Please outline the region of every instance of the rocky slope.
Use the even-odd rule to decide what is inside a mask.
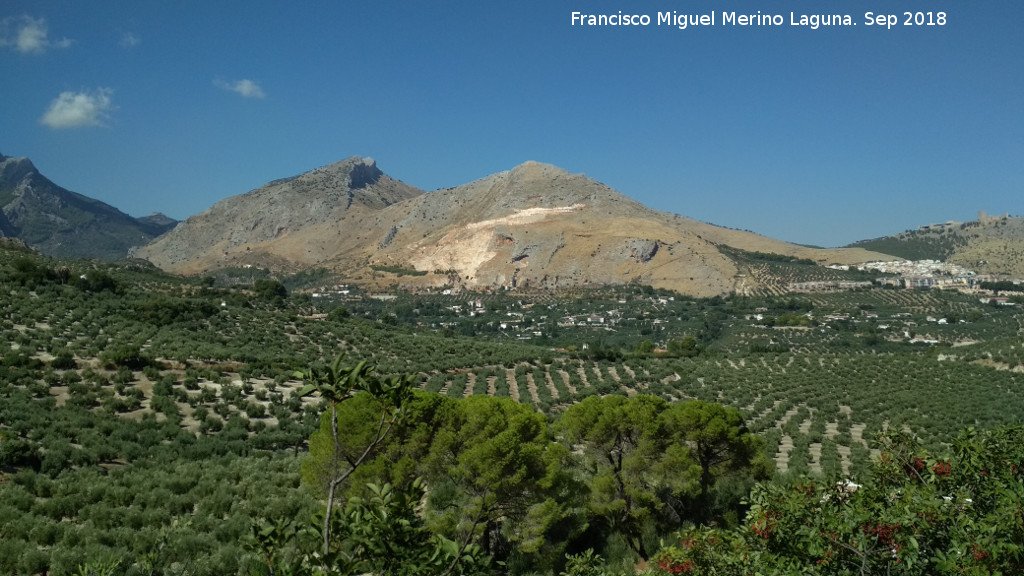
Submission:
[[[516,288],[564,289],[582,285],[641,283],[704,296],[751,288],[752,281],[717,245],[817,259],[823,263],[864,261],[885,256],[859,249],[816,250],[651,210],[592,179],[534,161],[456,188],[426,193],[386,177],[371,160],[350,159],[222,201],[204,213],[189,219],[136,254],[164,268],[178,273],[198,273],[217,268],[252,265],[287,271],[310,267],[327,267],[354,281],[370,284],[454,285],[477,289]]]
[[[181,273],[194,273],[231,266],[258,265],[278,269],[293,270],[321,264],[341,253],[347,253],[367,239],[366,219],[389,205],[423,194],[420,190],[390,178],[378,168],[373,160],[352,157],[297,176],[271,182],[260,188],[219,202],[203,213],[190,217],[170,232],[149,245],[135,252],[136,256],[148,259],[161,268]]]
[[[127,256],[132,247],[144,245],[175,225],[176,221],[161,215],[154,215],[144,218],[134,218],[100,201],[66,190],[41,175],[29,159],[0,156],[0,236],[19,239],[40,252],[54,256],[113,260]]]

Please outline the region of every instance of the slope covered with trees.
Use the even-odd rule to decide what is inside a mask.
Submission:
[[[295,280],[254,273],[245,278],[176,278],[139,263],[110,264],[50,259],[6,243],[0,249],[3,337],[0,341],[0,574],[222,574],[312,571],[329,565],[361,573],[399,568],[373,560],[399,556],[426,573],[556,573],[600,566],[607,572],[632,573],[646,556],[651,571],[704,561],[662,547],[680,527],[714,524],[717,542],[739,542],[767,568],[821,560],[805,551],[779,551],[801,532],[779,531],[766,552],[753,528],[759,510],[794,497],[792,486],[815,484],[818,498],[845,478],[867,487],[880,480],[878,433],[899,439],[931,474],[952,466],[941,495],[976,493],[987,486],[1013,496],[1015,475],[990,485],[963,458],[956,432],[974,425],[977,463],[1017,432],[999,429],[1020,415],[1020,311],[951,293],[880,290],[787,297],[693,299],[641,286],[563,293],[397,294],[382,300],[357,291],[329,298],[291,292]],[[1014,510],[1001,504],[969,519],[977,526],[1000,527],[1011,541],[960,532],[958,543],[977,537],[990,571],[1011,568]],[[932,531],[928,551],[902,561],[938,571],[941,534]],[[858,498],[884,498],[932,481],[923,472],[915,483],[866,489]],[[847,529],[868,546],[882,538],[854,521]],[[787,511],[795,522],[822,512],[809,507]],[[323,515],[331,481],[337,481],[330,520]],[[357,378],[345,380],[361,359],[367,361]]]

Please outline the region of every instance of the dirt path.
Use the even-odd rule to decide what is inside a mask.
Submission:
[[[801,405],[795,405],[788,410],[776,423],[776,427],[781,428],[785,427],[785,426],[791,418],[797,414]]]
[[[577,393],[577,389],[570,382],[570,377],[567,371],[559,369],[558,372],[571,396],[575,396]]]
[[[506,381],[508,385],[510,397],[518,403],[520,400],[520,393],[518,385],[516,381],[515,372],[513,369],[506,369]]]
[[[848,446],[837,445],[837,450],[840,456],[840,461],[842,472],[845,476],[849,476],[852,461],[851,450]]]
[[[858,423],[851,426],[850,434],[853,441],[868,446],[863,437],[863,433],[866,428],[866,424],[862,423]]]
[[[780,441],[779,450],[775,457],[776,468],[780,472],[784,472],[788,470],[788,465],[790,453],[794,447],[793,439],[789,435],[784,435]]]
[[[620,383],[621,379],[617,371],[615,366],[610,366],[607,368],[607,372],[616,383]]]
[[[585,368],[582,365],[577,368],[578,374],[585,388],[589,388],[590,386],[589,380],[587,376]]]
[[[550,391],[553,401],[560,401],[560,395],[558,390],[556,387],[551,375],[550,370],[545,370],[545,382],[549,391]]]
[[[537,386],[532,373],[527,372],[526,375],[527,389],[529,393],[531,400],[535,406],[540,405],[540,400],[537,391]]]
[[[821,472],[821,463],[820,463],[822,451],[822,444],[818,443],[812,443],[809,445],[810,461],[808,467],[813,472]]]

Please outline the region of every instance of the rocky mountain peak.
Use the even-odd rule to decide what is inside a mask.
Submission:
[[[218,261],[222,266],[253,263],[265,265],[261,258],[305,264],[317,263],[349,236],[341,231],[356,227],[369,214],[401,201],[421,195],[423,191],[391,179],[379,168],[373,159],[353,156],[292,177],[274,181],[247,193],[224,199],[202,213],[193,216],[154,243],[138,251],[138,255],[166,268],[186,271],[212,266]]]
[[[354,156],[329,164],[284,181],[295,180],[304,184],[317,184],[322,187],[353,190],[362,189],[372,185],[378,181],[384,174],[377,166],[373,159]]]
[[[582,174],[575,174],[553,165],[534,161],[527,161],[506,172],[502,172],[465,186],[476,190],[469,194],[490,207],[484,214],[491,217],[505,212],[534,207],[552,208],[576,206],[588,206],[595,209],[610,208],[614,209],[627,207],[631,210],[641,208],[639,204],[605,185]]]
[[[513,168],[509,173],[513,178],[518,178],[528,180],[540,180],[566,176],[572,176],[569,172],[563,169],[553,165],[530,160],[523,163]]]
[[[0,155],[0,235],[19,238],[34,249],[46,254],[65,257],[99,258],[111,260],[126,257],[130,248],[145,244],[174,225],[174,221],[165,217],[157,222],[134,218],[101,201],[64,189],[43,176],[28,158],[14,158]]]
[[[0,153],[0,185],[5,185],[10,186],[15,185],[27,176],[38,171],[29,158],[20,158],[6,157]]]
[[[144,220],[152,222],[156,224],[172,224],[177,222],[177,221],[164,214],[160,212],[155,212],[147,216],[140,218],[140,220]]]
[[[349,189],[361,189],[376,183],[384,174],[377,166],[375,162],[372,158],[366,158],[359,162],[354,164],[349,173]]]

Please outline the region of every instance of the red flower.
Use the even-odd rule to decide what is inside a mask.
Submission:
[[[951,474],[952,467],[949,462],[942,462],[940,461],[935,463],[932,467],[932,471],[938,476],[947,477]]]
[[[989,555],[989,552],[983,549],[979,545],[975,544],[971,546],[971,551],[973,558],[977,561],[981,561],[987,559]]]
[[[673,562],[666,558],[660,561],[658,565],[659,569],[674,574],[687,573],[691,572],[694,567],[694,562],[689,560],[681,562]]]

